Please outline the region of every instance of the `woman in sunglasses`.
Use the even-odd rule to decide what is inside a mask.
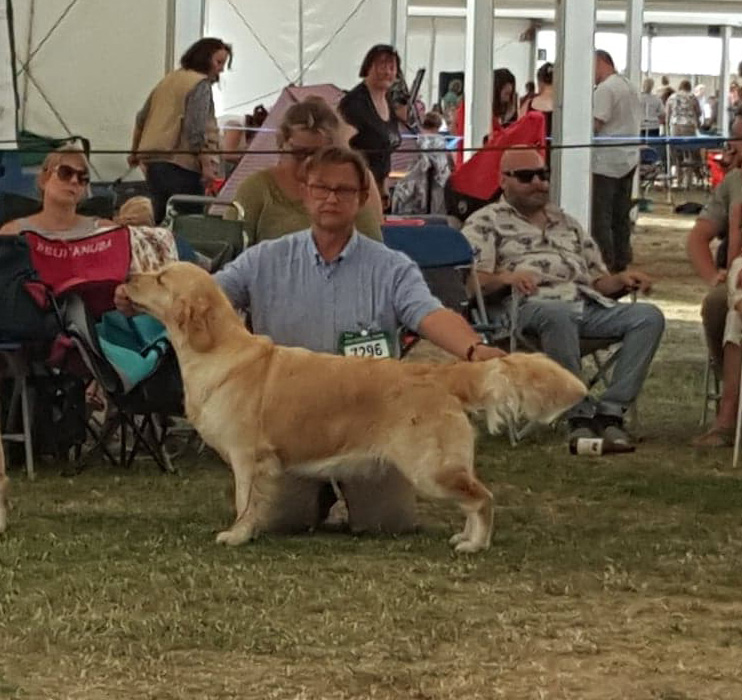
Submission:
[[[88,162],[84,153],[78,146],[67,145],[49,154],[44,161],[37,180],[42,202],[40,211],[33,215],[8,222],[0,229],[0,235],[11,235],[26,231],[34,231],[49,237],[64,239],[69,238],[78,238],[93,234],[99,226],[113,225],[112,221],[79,215],[76,208],[88,194],[90,178]]]
[[[322,98],[313,96],[290,107],[285,114],[276,134],[277,146],[281,152],[277,165],[250,175],[241,183],[234,200],[241,204],[245,212],[245,231],[250,245],[264,240],[271,239],[308,228],[310,224],[309,214],[302,201],[302,166],[305,160],[324,147],[330,145],[341,145],[340,121],[336,113]],[[382,219],[381,202],[377,188],[372,187],[369,200],[361,209],[356,220],[356,226],[360,233],[381,241],[380,223]]]

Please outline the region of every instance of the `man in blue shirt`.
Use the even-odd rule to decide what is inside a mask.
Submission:
[[[396,332],[402,324],[455,356],[471,361],[484,361],[504,354],[501,350],[486,346],[462,316],[442,307],[441,303],[431,294],[417,265],[403,254],[359,234],[353,226],[357,214],[368,198],[368,171],[361,157],[348,149],[329,147],[312,156],[305,165],[304,204],[310,214],[311,228],[251,247],[214,276],[236,308],[250,313],[253,332],[268,335],[277,344],[307,348],[315,351],[384,357],[398,355]],[[357,530],[409,531],[414,519],[414,492],[396,470],[390,470],[381,479],[343,483],[343,493],[348,504],[350,527]],[[294,493],[284,498],[284,524],[293,527],[307,515],[300,513],[302,501],[315,501],[319,490],[306,483],[297,492],[295,483],[288,486]],[[297,513],[289,519],[289,500]]]
[[[376,357],[398,356],[397,329],[403,324],[459,358],[481,361],[504,354],[500,350],[482,345],[480,338],[461,316],[445,308],[430,292],[417,265],[405,255],[359,234],[354,228],[355,217],[368,196],[368,172],[358,154],[345,149],[328,148],[307,161],[304,203],[309,213],[313,228],[251,247],[215,276],[236,309],[250,310],[253,331],[270,337],[278,344],[308,348],[315,351],[348,354],[371,348]],[[354,530],[405,531],[414,525],[414,494],[410,485],[394,470],[388,470],[381,478],[344,482],[342,488],[349,510],[349,523]],[[311,485],[305,485],[303,494],[311,494]]]
[[[318,154],[307,163],[304,203],[310,214],[313,228],[251,247],[215,276],[236,308],[251,311],[253,332],[269,335],[278,344],[303,347],[316,351],[333,353],[341,351],[341,337],[345,335],[385,333],[390,337],[389,354],[397,355],[396,330],[403,325],[419,333],[438,346],[462,359],[483,360],[502,355],[501,351],[481,344],[481,339],[460,315],[444,308],[430,292],[417,265],[403,254],[358,234],[353,225],[355,215],[368,196],[367,172],[357,154],[344,149],[330,148]]]

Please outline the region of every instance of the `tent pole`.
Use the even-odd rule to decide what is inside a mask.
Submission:
[[[168,73],[174,68],[175,50],[175,34],[176,12],[176,0],[167,0],[167,21],[166,32],[165,57],[164,74]]]
[[[553,146],[575,146],[591,143],[593,135],[592,96],[594,80],[594,36],[597,0],[556,0],[557,22],[556,99],[554,114]],[[554,148],[551,153],[552,186],[551,195],[557,204],[576,219],[586,231],[590,231],[591,171],[591,148]]]
[[[724,137],[729,137],[730,128],[730,121],[728,112],[729,104],[729,87],[731,80],[730,53],[730,44],[733,30],[731,26],[727,25],[722,28],[721,38],[722,44],[722,59],[720,69],[720,76],[719,97],[717,102],[718,116],[718,132]]]
[[[439,102],[437,94],[434,90],[434,85],[437,81],[437,75],[434,73],[437,38],[437,22],[435,17],[431,17],[431,38],[429,55],[427,76],[428,84],[428,100],[427,104],[429,109],[435,104]]]
[[[297,83],[301,87],[304,82],[304,24],[303,20],[304,8],[303,0],[298,0],[298,39],[297,43],[298,51],[298,67],[299,67]]]
[[[464,143],[465,149],[481,147],[484,138],[490,133],[492,124],[493,66],[494,0],[468,0],[466,7],[465,83],[464,94],[465,110]],[[473,153],[467,150],[464,154],[464,160],[468,160]]]
[[[26,129],[26,118],[28,97],[29,79],[29,73],[30,67],[26,65],[23,78],[23,96],[21,109],[20,124],[21,131]],[[26,48],[26,61],[28,61],[31,54],[32,47],[33,31],[35,12],[35,0],[30,0]]]

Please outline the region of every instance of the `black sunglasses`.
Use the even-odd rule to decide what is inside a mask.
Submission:
[[[507,176],[516,178],[521,184],[527,184],[531,183],[534,177],[538,177],[541,181],[548,181],[550,177],[550,172],[548,168],[542,167],[543,168],[527,169],[523,169],[504,171],[503,174]]]
[[[90,176],[87,170],[83,169],[78,169],[65,164],[62,164],[57,166],[53,169],[59,179],[63,182],[68,182],[72,180],[73,176],[77,178],[78,183],[81,185],[87,185],[90,181]]]

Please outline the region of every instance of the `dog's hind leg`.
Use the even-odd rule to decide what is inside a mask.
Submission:
[[[456,551],[462,553],[472,553],[489,548],[492,535],[494,513],[493,506],[493,497],[491,493],[474,475],[471,469],[462,468],[442,470],[434,478],[437,486],[451,499],[457,501],[467,517],[464,531],[450,540]]]
[[[451,538],[450,543],[455,546],[457,552],[476,552],[488,548],[491,540],[494,513],[492,493],[475,477],[472,466],[467,466],[464,460],[451,461],[450,454],[422,454],[415,456],[405,449],[404,459],[399,454],[393,461],[400,470],[423,496],[454,501],[461,507],[467,517],[464,530]],[[431,460],[438,464],[431,467]]]
[[[233,469],[235,481],[235,496],[236,520],[230,528],[217,534],[216,542],[236,546],[258,536],[260,525],[266,521],[276,492],[280,463],[275,455],[267,453],[259,456],[252,454],[248,456],[242,455],[233,461]]]

